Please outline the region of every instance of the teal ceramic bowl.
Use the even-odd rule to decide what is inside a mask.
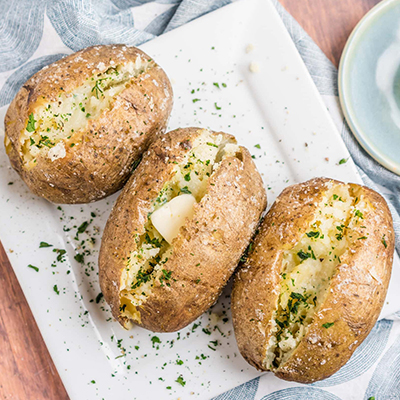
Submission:
[[[377,161],[388,169],[400,175],[400,0],[385,0],[378,4],[361,20],[352,33],[345,47],[339,66],[339,97],[345,117],[354,135],[365,150]]]

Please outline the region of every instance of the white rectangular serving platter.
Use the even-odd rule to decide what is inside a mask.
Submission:
[[[154,334],[138,327],[126,332],[114,321],[104,300],[99,297],[97,259],[102,231],[117,194],[105,200],[88,205],[58,207],[32,195],[10,166],[5,151],[0,150],[0,237],[47,346],[71,399],[165,399],[188,398],[209,399],[261,374],[247,364],[239,354],[234,337],[230,313],[229,284],[217,304],[194,323],[176,334]],[[352,161],[339,165],[339,161],[349,155],[301,59],[273,5],[267,0],[248,0],[236,2],[166,34],[140,47],[157,61],[165,69],[173,84],[175,103],[169,127],[201,126],[234,134],[240,143],[249,148],[262,175],[267,189],[269,206],[285,186],[317,176],[325,176],[346,181],[361,182]],[[382,316],[388,315],[400,307],[395,295],[400,289],[392,286]],[[41,49],[47,53],[72,52],[61,43],[51,48]],[[90,221],[88,229],[76,239],[77,228],[85,221]],[[75,261],[74,255],[87,251],[84,265]],[[58,262],[54,249],[65,249],[67,253]],[[53,248],[38,248],[41,241],[53,244]],[[279,379],[271,377],[272,386],[280,387]],[[39,267],[39,273],[28,267],[28,263]],[[400,269],[396,258],[395,279]],[[1,122],[6,111],[5,107],[0,110]],[[4,135],[3,125],[0,140]]]

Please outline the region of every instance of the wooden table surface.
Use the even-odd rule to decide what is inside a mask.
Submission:
[[[0,244],[0,367],[0,399],[27,400],[40,400],[44,399],[59,400],[69,399],[56,370],[19,285],[3,249]],[[284,6],[304,28],[334,64],[338,65],[341,53],[349,34],[357,23],[369,9],[379,2],[379,0],[280,0]]]

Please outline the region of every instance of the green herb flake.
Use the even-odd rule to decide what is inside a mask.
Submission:
[[[258,149],[262,149],[261,148],[260,144],[256,144],[254,147]]]
[[[54,285],[53,288],[54,291],[58,296],[60,293],[57,285]]]
[[[26,127],[26,131],[30,132],[34,132],[35,130],[35,123],[37,122],[34,118],[34,117],[33,113],[31,113],[28,118],[28,122]]]
[[[184,364],[183,360],[177,359],[176,362],[177,365],[183,365]]]
[[[220,88],[220,87],[218,83],[216,82],[214,82],[213,85],[217,87],[219,90]]]
[[[193,101],[191,102],[195,103],[201,100],[197,98],[191,100]]]
[[[29,263],[28,268],[34,269],[36,272],[39,272],[39,268],[30,264]]]
[[[206,144],[213,147],[218,148],[218,145],[215,144],[210,142],[207,142]]]
[[[96,304],[98,304],[101,300],[103,298],[103,294],[101,291],[96,297],[95,302],[96,300]]]
[[[385,239],[385,233],[382,238],[382,244],[383,244],[386,249],[387,247],[387,243]]]
[[[39,248],[43,248],[52,247],[53,245],[47,243],[42,241],[41,243],[40,241]]]
[[[62,257],[66,254],[66,250],[62,249],[53,249],[53,253],[54,252],[58,254],[56,259],[58,262],[62,262],[64,261],[64,257]]]
[[[300,259],[304,261],[305,260],[311,257],[311,254],[310,253],[306,253],[302,250],[300,250],[297,254]]]
[[[343,158],[339,161],[338,165],[339,164],[340,165],[344,164],[348,161],[348,157],[347,159]]]
[[[327,329],[334,325],[334,322],[326,322],[328,323],[325,323],[321,326],[326,329]]]
[[[184,176],[185,181],[190,181],[191,179],[190,172],[189,172],[185,175]]]
[[[216,102],[215,101],[214,105],[216,109],[217,110],[221,110],[221,107],[218,106]]]
[[[319,237],[320,233],[319,231],[311,231],[307,233],[306,232],[307,237],[311,238],[315,238],[315,239]]]
[[[189,194],[193,193],[188,189],[188,186],[186,186],[182,188],[181,187],[180,192],[185,194]]]
[[[74,258],[76,261],[82,264],[84,263],[84,254],[80,253],[79,253],[75,255]]]
[[[158,338],[160,337],[154,336],[151,338],[153,349],[155,346],[155,344],[160,343],[161,343],[160,339]]]
[[[357,210],[355,212],[355,216],[360,218],[363,219],[364,219],[363,214],[361,211]]]
[[[176,380],[177,384],[178,382],[183,388],[186,384],[186,380],[185,382],[182,376],[179,376]]]
[[[90,222],[86,221],[84,222],[78,227],[77,234],[79,234],[84,233],[87,228],[89,224],[89,223]]]

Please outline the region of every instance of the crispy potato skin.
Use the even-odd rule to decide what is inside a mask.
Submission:
[[[132,80],[132,84],[115,97],[112,107],[103,111],[98,118],[88,119],[87,129],[77,132],[69,139],[65,139],[66,156],[53,161],[42,155],[37,157],[37,165],[28,171],[22,163],[20,135],[25,130],[29,115],[44,103],[56,101],[60,92],[73,93],[75,88],[85,83],[86,79],[111,67],[110,60],[116,65],[136,60],[138,55],[147,60],[151,58],[138,49],[121,45],[93,46],[80,51],[51,64],[38,72],[24,84],[12,102],[5,117],[5,133],[11,143],[6,149],[12,166],[34,193],[54,203],[87,203],[101,199],[120,189],[129,177],[134,163],[146,149],[157,132],[164,132],[172,109],[173,98],[171,85],[164,71],[155,63],[147,72]],[[154,107],[152,112],[149,104],[149,98],[153,99]],[[76,145],[70,148],[71,142]]]
[[[310,383],[329,377],[343,366],[366,337],[376,322],[384,302],[391,273],[394,248],[394,234],[391,215],[385,200],[378,194],[369,188],[351,184],[355,188],[361,188],[363,195],[372,205],[375,211],[363,214],[364,234],[370,233],[367,240],[359,240],[352,247],[353,252],[345,252],[332,280],[325,300],[315,315],[306,334],[290,358],[274,372],[282,379],[304,383]],[[263,361],[266,355],[266,344],[270,337],[271,319],[279,298],[283,256],[284,250],[292,248],[299,240],[312,220],[325,189],[329,182],[340,183],[329,179],[317,178],[309,181],[286,188],[278,198],[264,220],[259,233],[255,238],[253,250],[245,264],[236,275],[232,296],[232,310],[235,333],[240,351],[244,358],[257,369],[266,370]],[[327,329],[321,326],[328,322],[334,322],[333,326]],[[384,233],[387,244],[387,248],[381,243]]]
[[[200,202],[195,205],[195,215],[182,229],[172,244],[174,252],[163,267],[172,272],[171,286],[161,286],[160,282],[156,282],[146,302],[138,307],[141,321],[140,325],[152,331],[163,332],[177,331],[196,319],[216,301],[226,283],[234,271],[240,258],[257,226],[261,215],[266,206],[266,195],[261,178],[246,148],[241,148],[241,160],[236,157],[229,157],[224,160],[218,170],[209,178],[207,193]],[[99,261],[101,289],[114,315],[123,326],[128,322],[119,316],[119,291],[121,274],[126,265],[126,260],[130,253],[136,249],[134,233],[144,233],[144,225],[153,200],[171,176],[174,161],[180,162],[186,153],[191,149],[193,141],[202,130],[196,128],[185,128],[169,132],[154,142],[123,190],[114,207],[108,220],[102,241]]]

